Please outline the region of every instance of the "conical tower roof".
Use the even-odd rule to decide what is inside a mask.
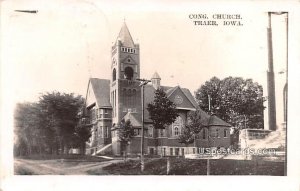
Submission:
[[[120,40],[123,46],[127,47],[131,47],[134,48],[134,42],[129,31],[127,26],[125,22],[124,22],[122,27],[119,33],[117,40]]]
[[[158,73],[156,72],[155,72],[152,77],[151,79],[161,79]]]

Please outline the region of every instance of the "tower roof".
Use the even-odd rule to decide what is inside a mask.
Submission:
[[[123,46],[130,47],[134,48],[134,42],[129,31],[127,26],[125,22],[124,22],[122,27],[119,33],[117,40],[120,40],[121,41]]]
[[[161,79],[157,72],[155,72],[152,77],[151,79]]]

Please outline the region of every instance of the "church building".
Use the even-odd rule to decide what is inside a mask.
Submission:
[[[135,79],[141,78],[140,73],[140,50],[139,44],[135,44],[125,22],[124,23],[117,38],[111,49],[111,79],[106,79],[90,78],[88,85],[86,96],[86,118],[83,119],[85,124],[90,127],[92,136],[87,143],[86,154],[104,154],[121,155],[124,147],[118,140],[117,133],[122,119],[128,120],[129,119],[134,128],[134,136],[131,140],[127,148],[127,152],[132,155],[139,154],[141,149],[142,108],[142,98],[140,82]],[[145,142],[144,146],[145,154],[154,155],[162,155],[166,156],[190,154],[199,152],[200,148],[215,147],[223,147],[228,148],[230,145],[230,136],[229,134],[231,126],[216,116],[210,115],[201,110],[195,100],[191,93],[188,89],[177,86],[173,87],[163,86],[159,74],[155,72],[151,79],[151,83],[144,86],[144,114]],[[154,129],[147,109],[147,105],[154,100],[155,90],[159,88],[164,90],[168,98],[176,104],[179,115],[173,124],[163,130],[158,130]],[[200,109],[202,113],[203,124],[206,126],[199,134],[195,136],[196,140],[193,144],[187,145],[179,143],[178,136],[182,133],[187,120],[188,112],[197,110],[195,109]]]

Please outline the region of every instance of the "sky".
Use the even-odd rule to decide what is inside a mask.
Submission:
[[[194,1],[178,4],[171,4],[164,1],[155,4],[144,1],[131,2],[133,3],[83,0],[53,1],[43,1],[31,0],[27,1],[3,1],[2,6],[2,15],[1,19],[2,29],[2,58],[4,71],[4,80],[9,87],[5,89],[9,94],[14,103],[37,101],[41,94],[54,91],[79,94],[85,97],[89,77],[111,79],[111,46],[115,41],[123,23],[126,22],[134,41],[140,44],[140,77],[148,79],[156,72],[161,76],[161,85],[172,86],[178,85],[190,89],[192,95],[204,83],[215,76],[221,79],[230,76],[236,77],[251,78],[263,86],[265,96],[267,96],[266,75],[268,62],[267,45],[267,35],[268,17],[267,12],[262,9],[251,10],[247,7],[238,10],[232,9],[226,9],[227,4],[221,5],[198,4]],[[278,16],[272,15],[275,78],[282,78],[276,82],[281,83],[277,92],[278,96],[282,96],[282,87],[285,81],[286,61],[286,24],[284,15]],[[240,14],[242,26],[226,26],[222,25],[223,20],[218,20],[219,26],[195,26],[190,16],[192,14],[206,14],[210,21],[213,14]],[[39,10],[36,14],[13,11],[13,10]],[[279,98],[280,106],[279,110],[282,111],[283,102]],[[280,119],[283,116],[280,111]]]
[[[267,69],[267,13],[260,11],[215,11],[203,8],[199,11],[193,9],[193,3],[170,7],[165,4],[155,5],[143,3],[121,4],[96,1],[6,1],[1,5],[4,11],[2,20],[3,30],[3,58],[7,72],[8,78],[12,87],[15,102],[30,101],[36,101],[41,94],[50,91],[72,92],[85,96],[89,77],[110,79],[111,47],[117,36],[124,21],[126,22],[134,41],[140,44],[140,55],[141,77],[150,79],[154,72],[158,72],[162,79],[161,84],[173,86],[179,85],[190,89],[192,93],[213,76],[224,78],[229,76],[251,78],[264,86]],[[191,14],[205,14],[209,15],[225,13],[241,14],[243,27],[221,26],[216,27],[208,26],[195,26],[189,16]],[[280,34],[272,36],[277,39],[274,43],[274,50],[274,62],[284,66],[275,68],[277,74],[285,65],[284,49],[285,45],[284,38],[278,38],[285,29],[284,16],[274,16],[274,27],[277,27]],[[15,12],[16,9],[38,10],[38,14]]]

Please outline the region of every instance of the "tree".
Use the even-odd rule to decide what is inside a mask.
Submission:
[[[154,101],[148,104],[148,105],[147,109],[150,115],[150,119],[152,120],[154,128],[157,129],[164,129],[169,125],[170,125],[174,122],[178,115],[177,111],[176,106],[173,102],[168,99],[165,93],[162,89],[156,89],[155,94]]]
[[[218,79],[217,77],[213,77],[198,89],[195,96],[198,101],[199,105],[204,111],[209,112],[209,95],[211,98],[211,112],[215,113],[217,116],[226,121],[234,126],[241,128],[247,127],[248,128],[263,128],[263,112],[264,108],[263,103],[263,91],[262,86],[250,79],[243,80],[245,79],[238,77],[234,78],[232,77],[228,77],[222,80]]]
[[[123,119],[120,124],[120,127],[118,133],[118,138],[122,145],[123,151],[125,152],[124,154],[126,159],[127,151],[127,146],[128,146],[130,141],[134,135],[134,129],[130,121],[131,120],[126,120],[126,121]]]
[[[84,102],[82,96],[74,96],[74,94],[67,94],[56,92],[43,94],[38,103],[20,103],[16,105],[14,116],[15,120],[15,146],[14,144],[15,154],[24,155],[50,153],[58,153],[58,150],[67,152],[69,147],[87,140],[90,135],[88,129],[78,127],[78,113],[82,108]]]
[[[67,153],[74,139],[75,133],[75,128],[79,121],[78,114],[82,109],[84,102],[83,98],[80,96],[75,96],[73,93],[69,94],[57,92],[48,93],[44,94],[40,97],[39,104],[40,107],[43,112],[45,122],[45,126],[54,132],[54,143],[56,147],[56,152],[62,151],[59,153]],[[80,133],[83,131],[79,131],[76,133]]]
[[[41,152],[41,147],[42,143],[40,141],[41,132],[39,128],[39,123],[40,121],[38,117],[38,113],[39,109],[37,104],[33,103],[18,103],[16,106],[14,113],[15,126],[14,130],[15,136],[15,154],[18,155],[28,155],[32,154],[36,152]]]
[[[166,93],[161,89],[156,89],[155,94],[154,101],[148,104],[147,110],[148,110],[150,117],[153,123],[154,128],[157,129],[164,129],[175,121],[178,115],[177,109],[175,104],[167,98]]]
[[[196,141],[195,138],[196,134],[200,133],[200,132],[204,126],[203,125],[201,119],[202,121],[201,114],[201,110],[195,110],[197,111],[192,111],[188,113],[188,120],[183,132],[179,137],[179,142],[184,144],[187,145],[192,143]]]
[[[80,148],[81,152],[79,153],[84,154],[85,152],[86,146],[86,142],[88,141],[91,136],[91,126],[88,126],[83,123],[82,124],[81,120],[75,128],[75,130],[73,139],[72,143],[74,144],[71,146],[75,147]]]

